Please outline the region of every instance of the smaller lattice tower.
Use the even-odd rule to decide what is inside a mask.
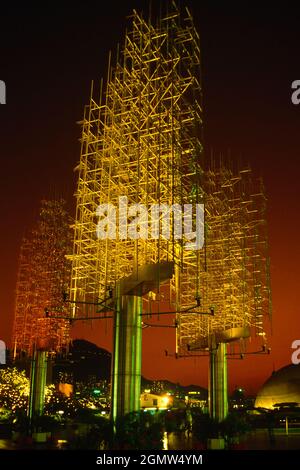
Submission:
[[[205,248],[199,252],[199,273],[200,279],[199,296],[203,310],[214,309],[214,316],[194,315],[194,312],[181,313],[178,317],[179,325],[177,339],[178,350],[180,355],[192,354],[209,346],[211,336],[216,335],[220,338],[233,333],[234,328],[237,340],[242,329],[250,338],[259,337],[263,345],[267,345],[267,334],[271,318],[271,295],[269,265],[269,254],[266,212],[266,196],[262,180],[254,176],[250,168],[244,167],[239,169],[233,168],[233,163],[217,162],[211,161],[204,173],[202,188],[205,211]]]
[[[43,200],[41,204],[39,217],[34,227],[23,240],[20,251],[19,266],[16,289],[14,325],[13,332],[13,342],[15,354],[21,351],[31,356],[38,339],[40,345],[44,344],[49,350],[57,350],[66,346],[69,341],[69,322],[63,319],[58,319],[53,308],[59,312],[62,304],[62,293],[69,281],[70,271],[69,263],[64,256],[71,251],[70,221],[63,200]],[[51,318],[44,314],[47,309],[52,309]]]

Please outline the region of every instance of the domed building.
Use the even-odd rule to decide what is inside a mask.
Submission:
[[[295,365],[291,364],[284,367],[273,373],[269,379],[264,384],[258,393],[255,403],[256,408],[261,408],[274,409],[274,404],[292,403],[300,405],[300,365]]]

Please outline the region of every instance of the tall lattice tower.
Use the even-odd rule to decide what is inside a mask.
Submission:
[[[120,279],[137,270],[140,265],[165,261],[174,261],[177,275],[171,282],[171,294],[168,299],[176,303],[177,307],[194,305],[199,283],[197,272],[198,251],[184,249],[185,239],[175,239],[171,232],[169,239],[159,236],[133,240],[126,236],[130,231],[130,224],[116,216],[123,233],[117,233],[116,239],[98,240],[96,234],[98,205],[108,203],[120,208],[120,202],[128,205],[143,204],[148,208],[151,204],[180,205],[201,202],[200,188],[202,149],[202,120],[199,37],[188,9],[182,16],[174,3],[170,12],[153,24],[134,11],[131,20],[131,29],[127,32],[123,48],[114,65],[109,61],[106,87],[101,83],[100,98],[96,98],[93,87],[89,104],[85,109],[82,125],[81,154],[78,170],[77,204],[71,290],[71,301],[86,301],[104,298],[108,289]],[[140,216],[140,231],[143,235],[148,222]]]
[[[70,262],[66,260],[65,255],[70,253],[72,245],[71,241],[70,220],[65,208],[65,203],[61,200],[43,200],[41,204],[39,218],[35,226],[23,241],[20,252],[19,267],[16,289],[15,312],[13,335],[13,342],[15,353],[22,351],[31,356],[38,342],[49,350],[57,350],[67,345],[69,341],[69,322],[63,319],[55,319],[55,312],[51,314],[51,318],[45,317],[45,310],[54,308],[60,311],[62,307],[62,294],[69,282],[70,276]]]

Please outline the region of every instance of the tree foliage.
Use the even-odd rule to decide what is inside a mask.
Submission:
[[[28,401],[29,389],[29,380],[26,376],[24,371],[20,371],[15,368],[6,368],[0,370],[0,407],[15,412],[19,410],[25,410],[27,406]]]

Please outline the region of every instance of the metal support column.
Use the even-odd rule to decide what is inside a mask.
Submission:
[[[119,418],[131,412],[140,411],[141,373],[142,347],[142,308],[143,296],[151,290],[159,288],[158,286],[172,277],[174,272],[174,262],[162,262],[164,263],[147,264],[138,267],[138,269],[129,276],[120,280],[116,285],[115,300],[114,331],[114,339],[112,365],[112,394],[111,417],[114,422]]]
[[[209,378],[209,408],[210,416],[220,422],[224,420],[228,413],[228,393],[227,370],[227,357],[226,355],[227,347],[226,343],[221,343],[213,345],[210,351]]]
[[[30,383],[30,390],[28,411],[28,415],[31,421],[35,416],[43,415],[45,396],[45,391],[47,376],[47,351],[37,349],[34,354],[31,366]]]
[[[112,416],[113,420],[128,413],[140,410],[141,376],[141,359],[142,337],[142,320],[141,316],[142,310],[142,297],[135,295],[119,295],[117,297],[117,305],[114,323],[114,347],[112,379]]]

